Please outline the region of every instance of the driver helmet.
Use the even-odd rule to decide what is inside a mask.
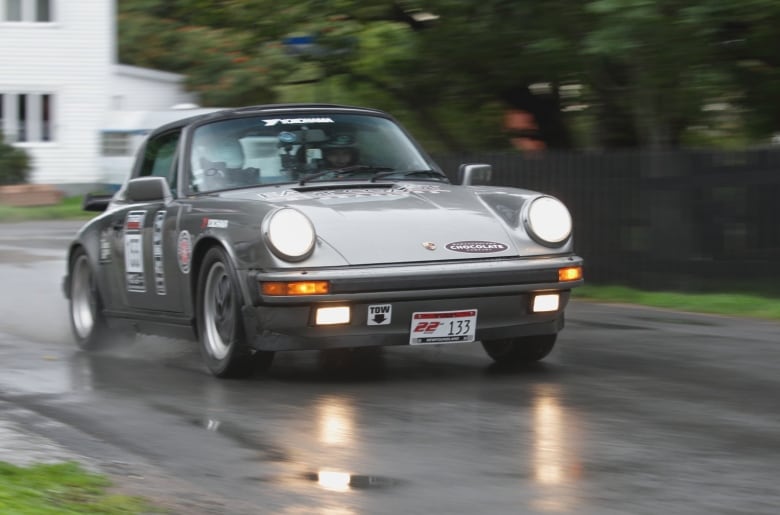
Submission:
[[[358,151],[355,145],[355,138],[350,134],[336,134],[322,146],[323,156],[327,164],[331,166],[338,167],[349,166],[357,162],[358,155]]]

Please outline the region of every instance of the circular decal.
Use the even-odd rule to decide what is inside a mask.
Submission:
[[[182,273],[188,274],[190,270],[191,257],[192,253],[192,241],[190,233],[185,230],[180,232],[177,243],[177,258],[179,267]]]
[[[446,244],[447,249],[458,252],[471,253],[488,253],[501,252],[507,250],[508,246],[502,243],[486,241],[460,241]]]

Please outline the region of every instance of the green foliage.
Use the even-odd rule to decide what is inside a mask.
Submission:
[[[279,66],[280,56],[279,44],[271,43],[260,46],[253,46],[253,35],[230,29],[218,28],[201,25],[188,25],[178,21],[141,14],[133,16],[124,13],[120,18],[120,60],[140,66],[162,69],[186,74],[188,86],[194,91],[200,94],[203,104],[209,106],[231,106],[275,101],[274,86],[282,81],[288,71],[286,66]]]
[[[86,513],[110,515],[118,514],[164,513],[160,511],[152,511],[151,507],[140,499],[117,495],[112,495],[107,492],[110,483],[105,477],[85,472],[75,463],[53,464],[41,464],[28,467],[20,467],[0,462],[0,512],[5,513],[48,515],[73,515]]]
[[[334,100],[388,107],[419,130],[437,148],[455,150],[509,148],[508,141],[500,135],[501,112],[508,107],[533,112],[543,136],[551,146],[568,146],[574,140],[597,146],[627,146],[674,147],[690,141],[714,144],[763,137],[780,130],[780,65],[776,49],[780,47],[780,4],[773,0],[734,2],[730,0],[604,0],[570,1],[440,0],[387,2],[383,0],[303,0],[291,5],[265,0],[121,0],[120,9],[120,58],[123,62],[185,73],[190,87],[202,95],[205,105],[233,105],[303,99]],[[707,108],[713,104],[727,104],[742,120],[734,125],[712,117]],[[316,43],[309,48],[284,46],[284,37],[310,35]],[[438,17],[431,22],[413,18],[423,10]],[[580,95],[563,94],[570,86],[577,86]],[[488,127],[488,133],[474,135],[474,128]]]
[[[22,184],[26,182],[31,168],[30,160],[26,152],[21,149],[5,143],[1,131],[0,133],[0,185]]]

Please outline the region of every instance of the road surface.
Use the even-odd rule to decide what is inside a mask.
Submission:
[[[780,510],[780,323],[573,301],[556,350],[541,364],[512,371],[496,369],[477,343],[336,353],[301,352],[279,354],[269,373],[238,382],[213,379],[202,366],[195,343],[144,336],[131,345],[96,354],[80,353],[71,341],[61,283],[66,245],[80,224],[69,221],[0,225],[0,280],[3,286],[0,331],[0,428],[17,428],[0,442],[6,453],[38,452],[42,456],[75,456],[91,467],[110,474],[127,492],[145,494],[179,513],[388,514],[660,514],[777,514]]]

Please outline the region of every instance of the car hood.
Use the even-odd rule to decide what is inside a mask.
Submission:
[[[479,189],[443,184],[399,183],[395,184],[318,185],[307,187],[263,189],[252,192],[233,192],[232,197],[254,197],[281,207],[292,207],[306,214],[314,225],[320,244],[329,246],[349,264],[356,265],[365,264],[459,260],[483,258],[504,258],[549,253],[551,249],[542,249],[497,215],[495,209],[479,194]],[[516,195],[514,204],[520,206],[524,197]]]

